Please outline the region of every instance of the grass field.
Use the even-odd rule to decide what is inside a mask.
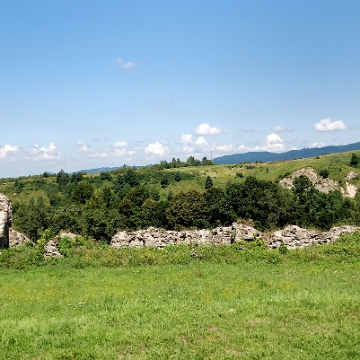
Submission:
[[[188,248],[171,249],[167,252],[148,249],[98,253],[98,264],[89,252],[80,253],[71,258],[39,266],[32,266],[17,270],[5,267],[3,261],[0,271],[0,359],[355,359],[360,358],[360,292],[359,233],[330,246],[321,246],[282,254],[278,252],[258,249],[239,250],[239,246],[197,248],[198,258],[187,256]],[[112,256],[121,258],[125,266],[118,266],[109,260]],[[101,266],[101,258],[107,259],[109,267]],[[137,258],[131,264],[129,258]]]

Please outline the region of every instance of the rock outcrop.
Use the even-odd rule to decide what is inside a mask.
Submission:
[[[331,179],[327,178],[325,179],[318,175],[313,168],[307,167],[294,172],[290,177],[287,177],[280,180],[279,183],[282,187],[290,189],[292,188],[294,179],[299,176],[304,175],[311,181],[316,189],[322,192],[327,193],[334,190],[339,190],[344,197],[354,198],[356,194],[357,190],[357,186],[348,182],[350,181],[358,176],[358,174],[352,171],[345,177],[346,181],[345,183],[345,187],[341,187],[337,182]]]
[[[8,248],[9,246],[9,230],[12,224],[12,204],[10,200],[3,194],[0,194],[0,248]]]

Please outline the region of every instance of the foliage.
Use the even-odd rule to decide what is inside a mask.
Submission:
[[[358,155],[355,153],[353,153],[351,157],[350,164],[352,166],[356,166],[358,165],[360,160],[359,159]]]
[[[325,179],[329,177],[330,173],[331,172],[327,169],[322,169],[319,171],[319,175]]]
[[[81,246],[85,246],[86,242],[84,238],[80,236],[76,236],[73,238],[69,236],[61,236],[57,246],[61,254],[66,257],[70,257],[73,256],[76,248]]]
[[[212,187],[213,186],[213,182],[211,177],[209,176],[207,176],[205,183],[205,189],[208,189]]]

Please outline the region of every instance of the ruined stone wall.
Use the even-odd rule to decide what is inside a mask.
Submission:
[[[9,246],[9,230],[12,224],[12,204],[10,200],[4,195],[0,193],[0,248],[8,248]]]
[[[252,241],[255,237],[263,239],[267,245],[269,249],[276,249],[283,243],[290,249],[303,248],[315,244],[332,243],[338,239],[343,234],[355,232],[360,230],[360,228],[352,226],[333,227],[330,231],[320,233],[316,231],[312,230],[303,229],[295,225],[290,225],[273,233],[263,233],[249,226],[242,224],[234,223],[229,227],[219,227],[212,230],[197,230],[169,231],[150,227],[149,229],[130,232],[121,231],[114,235],[111,241],[110,246],[114,248],[138,247],[149,246],[159,248],[171,245],[180,244],[205,245],[213,244],[215,245],[236,243],[243,240],[248,241]]]

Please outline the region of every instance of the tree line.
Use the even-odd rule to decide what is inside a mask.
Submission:
[[[225,189],[214,187],[210,177],[206,178],[203,192],[193,189],[173,195],[171,191],[161,198],[158,187],[165,188],[173,183],[190,179],[195,176],[191,173],[175,171],[161,171],[155,168],[136,170],[129,168],[122,168],[110,173],[104,172],[97,176],[86,176],[82,173],[68,174],[62,170],[51,180],[40,177],[31,182],[15,181],[16,191],[20,193],[30,186],[35,190],[42,190],[46,197],[32,197],[27,203],[15,201],[13,205],[14,226],[33,240],[38,239],[44,230],[50,229],[55,235],[61,228],[108,243],[117,230],[133,230],[152,226],[166,229],[203,228],[212,228],[218,226],[226,226],[239,219],[250,221],[260,230],[268,230],[283,227],[289,224],[296,224],[302,227],[314,227],[327,230],[335,224],[348,223],[358,224],[360,217],[360,208],[358,198],[354,200],[342,197],[340,191],[333,191],[327,194],[319,192],[305,175],[296,178],[292,190],[286,189],[271,181],[260,180],[253,176],[247,176],[242,183],[229,183]]]

